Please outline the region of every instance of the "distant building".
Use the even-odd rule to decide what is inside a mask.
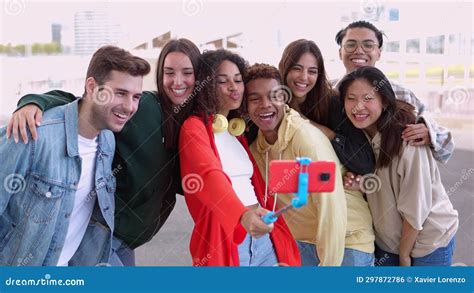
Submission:
[[[75,37],[74,53],[80,55],[88,55],[93,53],[100,47],[106,45],[116,45],[121,38],[123,34],[120,24],[112,18],[105,12],[93,11],[84,11],[80,12],[77,12],[74,17],[74,39]]]
[[[62,44],[61,43],[61,35],[62,25],[60,24],[54,23],[51,25],[52,41],[54,43]]]

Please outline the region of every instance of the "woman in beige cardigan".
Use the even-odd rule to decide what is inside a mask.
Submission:
[[[416,122],[412,106],[397,100],[389,82],[381,71],[373,67],[362,67],[344,77],[339,86],[341,100],[344,104],[345,113],[355,127],[363,130],[371,143],[376,159],[376,172],[369,179],[377,187],[366,191],[367,200],[373,217],[376,237],[376,265],[423,266],[451,265],[454,250],[455,236],[458,226],[458,213],[454,209],[442,184],[436,162],[428,146],[412,146],[403,142],[399,137],[406,125]]]

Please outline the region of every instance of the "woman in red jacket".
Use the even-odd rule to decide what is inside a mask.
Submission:
[[[244,91],[243,76],[247,63],[239,56],[226,50],[206,51],[201,57],[202,65],[198,71],[198,81],[197,87],[199,94],[194,104],[194,114],[185,121],[180,131],[179,146],[182,183],[188,208],[195,223],[190,244],[190,249],[194,266],[249,266],[300,265],[300,258],[296,244],[283,219],[279,218],[273,225],[267,225],[261,221],[261,217],[273,207],[273,198],[265,197],[265,185],[247,145],[246,139],[242,134],[246,124],[240,117],[240,110]]]

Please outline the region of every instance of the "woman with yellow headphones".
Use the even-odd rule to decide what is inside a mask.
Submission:
[[[198,84],[199,92],[194,103],[194,114],[185,121],[180,131],[179,146],[182,183],[186,202],[195,224],[191,238],[190,249],[194,266],[251,266],[300,265],[300,257],[296,244],[283,219],[279,218],[275,224],[267,225],[260,219],[273,205],[273,198],[264,199],[265,184],[257,168],[244,136],[245,123],[241,116],[241,108],[244,90],[243,76],[247,65],[244,59],[234,53],[224,50],[207,51],[201,56],[202,66],[198,72]]]

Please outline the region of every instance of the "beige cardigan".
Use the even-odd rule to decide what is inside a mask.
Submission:
[[[399,254],[399,246],[401,235],[403,218],[407,220],[414,229],[420,230],[411,254],[412,257],[424,257],[438,248],[446,247],[457,231],[458,225],[458,213],[454,209],[442,184],[437,164],[428,146],[420,147],[405,144],[399,156],[394,158],[389,166],[376,170],[375,174],[380,178],[380,189],[372,193],[367,193],[367,198],[373,219],[376,237],[376,244],[382,249],[390,253]],[[381,138],[379,132],[370,140],[376,157],[379,157]]]

